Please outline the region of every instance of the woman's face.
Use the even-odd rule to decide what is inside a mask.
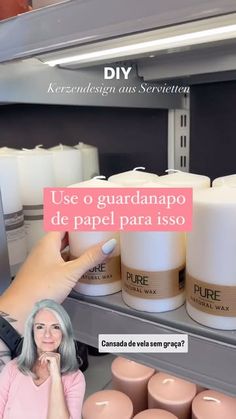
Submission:
[[[41,309],[35,317],[34,322],[33,330],[35,343],[39,354],[46,352],[53,352],[57,351],[62,339],[62,333],[60,325],[58,320],[54,313],[46,309]]]

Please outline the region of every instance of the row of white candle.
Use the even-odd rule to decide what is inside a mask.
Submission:
[[[127,186],[158,187],[168,186],[187,187],[192,187],[194,191],[193,229],[187,236],[187,310],[191,317],[202,324],[219,329],[236,329],[236,313],[235,309],[236,297],[236,264],[234,254],[236,242],[236,189],[227,186],[214,188],[210,188],[210,179],[205,176],[183,173],[176,173],[160,177],[144,172],[132,171],[110,177],[108,182],[96,179],[84,184],[73,185],[79,187]],[[185,294],[183,284],[183,268],[185,264],[186,241],[184,233],[166,232],[121,232],[121,259],[123,275],[122,295],[126,304],[141,311],[158,312],[172,310],[183,304],[185,299]],[[102,282],[103,288],[99,288],[99,278],[97,272],[89,273],[91,279],[97,279],[96,289],[88,277],[82,279],[76,287],[76,291],[91,295],[101,295],[113,293],[113,287],[115,282],[115,289],[122,288],[117,268],[111,283]],[[70,247],[73,257],[79,256],[90,244],[111,238],[111,233],[85,233],[75,232],[70,235]],[[158,298],[151,292],[140,296],[140,288],[136,286],[129,287],[126,281],[127,271],[129,276],[142,275],[149,276],[152,284],[156,282],[156,287],[164,287],[163,294]]]
[[[43,187],[67,186],[73,183],[88,179],[99,173],[99,167],[98,152],[97,148],[83,143],[80,143],[74,147],[59,145],[48,150],[44,149],[39,146],[32,150],[28,149],[19,150],[6,147],[0,148],[0,185],[6,228],[9,258],[10,267],[12,276],[14,276],[28,253],[34,245],[45,233],[43,229]]]
[[[156,175],[136,170],[113,176],[108,181],[92,180],[87,183],[80,183],[74,186],[83,187],[92,186],[97,187],[117,185],[122,186],[152,186],[159,187],[164,185],[182,187],[189,186],[194,188],[194,204],[193,231],[187,235],[187,310],[193,318],[203,324],[213,327],[225,329],[236,329],[235,297],[236,293],[235,266],[233,251],[235,247],[235,189],[231,186],[210,188],[210,179],[205,176],[183,173],[176,173],[159,177]],[[135,287],[129,289],[124,279],[123,294],[124,302],[134,308],[146,311],[165,311],[173,309],[183,304],[185,296],[182,284],[182,271],[185,261],[185,237],[184,233],[136,232],[121,234],[121,250],[123,278],[127,272],[132,274],[152,272],[152,276],[158,276],[159,285],[164,284],[165,288],[160,298],[146,298],[148,294],[141,298]],[[25,216],[27,224],[28,240],[29,248],[43,234],[42,227],[42,186],[53,186],[52,163],[50,153],[37,147],[34,151],[32,161],[31,157],[32,151],[27,151],[18,158],[22,182],[22,192]],[[76,289],[84,294],[103,295],[116,292],[121,288],[119,272],[119,260],[118,251],[109,262],[107,278],[103,278],[103,283],[95,269],[83,278]],[[5,173],[3,190],[3,206],[5,215],[17,214],[17,228],[8,234],[8,244],[13,260],[12,265],[14,269],[19,263],[19,259],[24,257],[23,237],[20,216],[19,199],[17,198],[14,210],[8,211],[6,207],[8,190],[6,179],[6,171],[2,163],[2,168]],[[92,244],[111,237],[112,233],[71,233],[70,238],[71,255],[75,257]],[[40,188],[36,187],[30,176],[36,168],[41,169],[41,158],[48,163],[48,171],[45,178],[45,170],[37,180],[40,184]],[[17,178],[10,174],[10,180],[14,179],[16,191]],[[4,157],[5,162],[10,164],[11,157]],[[13,231],[18,233],[18,237],[13,237]],[[55,153],[62,151],[60,145]],[[234,176],[230,176],[230,186]],[[226,243],[223,250],[221,242]],[[222,182],[227,185],[227,178]],[[116,272],[113,277],[110,271]],[[206,191],[199,191],[202,187]],[[31,196],[36,196],[34,201]]]
[[[82,415],[83,419],[132,419],[152,419],[156,418],[163,419],[210,419],[208,418],[220,419],[224,418],[231,419],[235,419],[236,403],[236,398],[228,396],[213,390],[207,390],[202,387],[190,382],[162,372],[157,372],[152,368],[143,365],[125,358],[119,357],[113,361],[111,368],[112,376],[112,386],[113,390],[108,390],[100,391],[88,397],[83,406]]]
[[[23,148],[22,150],[5,147],[0,148],[0,156],[14,156],[20,158],[27,157],[28,161],[28,164],[34,165],[34,161],[40,161],[40,168],[36,167],[33,173],[30,175],[34,177],[35,186],[37,189],[37,178],[34,173],[38,176],[41,176],[43,171],[46,171],[45,177],[49,172],[49,184],[53,175],[53,186],[65,187],[76,182],[83,181],[93,178],[95,176],[99,175],[99,159],[97,147],[80,142],[74,146],[70,146],[59,144],[48,149],[44,148],[43,145],[39,145],[32,149]],[[46,156],[51,155],[50,165]]]

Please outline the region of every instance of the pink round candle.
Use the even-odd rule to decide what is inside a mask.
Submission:
[[[166,410],[172,413],[178,417],[178,419],[190,419],[191,415],[191,405],[192,401],[196,395],[197,389],[196,385],[192,383],[165,373],[160,372],[154,375],[150,380],[148,384],[148,408],[158,408]]]
[[[104,390],[95,393],[88,397],[83,406],[82,411],[82,418],[85,419],[131,419],[133,416],[133,406],[131,401],[128,396],[118,391],[114,390]]]
[[[178,419],[177,416],[176,416],[169,412],[161,409],[148,409],[142,412],[141,412],[135,416],[134,417],[133,419]]]
[[[114,389],[121,391],[127,395],[132,401],[135,414],[143,410],[147,409],[148,405],[147,387],[149,379],[150,379],[156,371],[152,368],[151,368],[122,357],[117,357],[113,362],[111,367],[112,375],[112,384]]]
[[[211,390],[207,390],[200,393],[194,398],[192,405],[192,419],[236,419],[236,398],[228,396],[219,392]]]

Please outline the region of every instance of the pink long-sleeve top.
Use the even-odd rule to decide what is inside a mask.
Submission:
[[[17,366],[16,360],[11,360],[4,368],[0,375],[0,419],[47,419],[47,415],[51,381],[50,377],[43,383],[39,387],[35,384],[32,377],[22,374],[19,370]],[[85,390],[85,378],[80,370],[62,376],[62,380],[66,402],[70,415],[70,419],[81,419],[81,414],[82,406]]]

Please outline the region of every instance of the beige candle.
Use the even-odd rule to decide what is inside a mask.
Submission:
[[[114,389],[121,391],[127,395],[132,400],[135,414],[143,410],[147,409],[148,405],[147,388],[148,381],[155,372],[154,369],[135,362],[131,360],[121,357],[117,357],[113,362],[111,367],[112,375],[112,384]]]
[[[148,409],[144,411],[143,411],[136,415],[135,415],[133,419],[178,419],[177,416],[176,416],[169,412],[161,409]]]
[[[133,406],[131,401],[128,396],[121,392],[114,390],[104,390],[95,393],[89,397],[88,397],[83,406],[82,413],[82,418],[85,419],[131,419],[133,416]]]
[[[191,411],[191,405],[192,401],[196,395],[197,389],[196,385],[192,383],[165,373],[159,372],[153,376],[150,380],[148,384],[148,408],[158,408],[166,410],[172,413],[178,417],[178,419],[190,419]]]
[[[206,390],[195,397],[192,404],[192,419],[235,419],[236,415],[236,397],[230,397],[219,392],[211,390]]]

